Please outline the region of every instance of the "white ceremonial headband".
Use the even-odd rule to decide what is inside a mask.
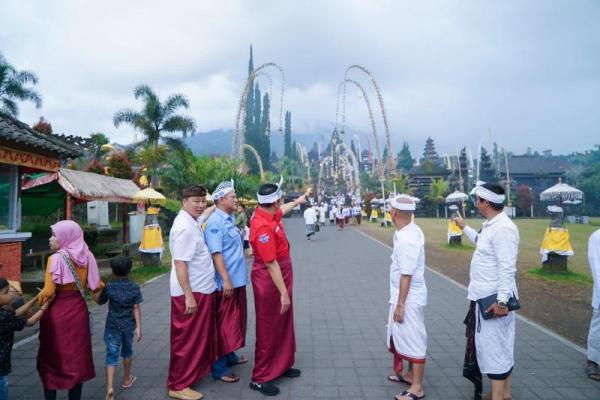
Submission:
[[[276,184],[277,188],[277,190],[273,193],[266,195],[262,195],[259,193],[257,193],[257,199],[259,204],[270,204],[275,202],[280,199],[283,195],[281,188],[281,186],[283,182],[283,178],[284,177],[280,176],[280,181]]]
[[[415,211],[416,207],[416,205],[414,201],[411,196],[404,195],[400,194],[402,195],[399,195],[394,198],[390,199],[390,205],[395,209],[402,211]],[[409,201],[408,203],[406,202],[400,202],[401,199],[405,199]]]
[[[478,197],[496,204],[503,204],[505,200],[505,195],[503,195],[497,194],[489,190],[482,186],[476,186],[475,191],[475,195]]]
[[[219,199],[223,197],[230,192],[234,190],[234,182],[232,178],[230,181],[225,181],[220,183],[212,194],[211,196],[213,200],[213,201],[217,201]]]

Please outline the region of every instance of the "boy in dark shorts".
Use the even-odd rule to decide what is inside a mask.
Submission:
[[[132,349],[134,334],[137,342],[142,339],[141,322],[141,308],[139,304],[143,301],[139,286],[128,278],[132,268],[132,258],[122,256],[111,260],[111,269],[116,279],[106,284],[102,292],[97,297],[95,301],[99,304],[109,303],[109,309],[105,326],[104,339],[106,346],[106,399],[114,399],[114,393],[113,382],[120,352],[123,359],[124,375],[122,389],[131,388],[138,377],[131,375],[132,357]]]

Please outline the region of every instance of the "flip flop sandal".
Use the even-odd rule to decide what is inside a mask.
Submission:
[[[398,395],[397,395],[393,398],[396,400],[401,400],[402,397],[407,397],[411,399],[412,400],[421,400],[425,398],[425,395],[424,395],[420,397],[415,394],[411,392],[405,391],[404,391]]]
[[[405,378],[401,375],[389,375],[388,378],[388,380],[393,382],[406,384],[411,385],[412,385],[412,382],[410,382],[404,379]]]
[[[237,375],[233,374],[229,375],[226,375],[219,378],[219,380],[225,383],[234,383],[239,381],[240,379]]]
[[[129,388],[133,386],[137,379],[137,377],[132,375],[130,380],[129,383],[124,383],[122,384],[122,388],[125,389]]]
[[[598,366],[586,366],[585,371],[588,377],[589,378],[595,381],[600,381],[600,367]]]

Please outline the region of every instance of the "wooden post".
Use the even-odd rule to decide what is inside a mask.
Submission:
[[[128,210],[127,203],[123,203],[122,206],[122,213],[123,231],[122,235],[123,239],[123,244],[128,244],[129,242],[128,220]]]
[[[65,219],[67,220],[71,220],[72,218],[72,197],[67,191],[66,195],[65,208]]]

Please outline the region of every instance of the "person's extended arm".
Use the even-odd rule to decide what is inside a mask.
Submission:
[[[401,323],[403,322],[404,309],[404,305],[409,291],[412,277],[411,275],[401,275],[400,283],[398,300],[396,308],[394,314],[394,321]]]
[[[294,201],[283,204],[280,209],[281,209],[283,215],[285,215],[292,211],[295,207],[299,205],[304,204],[307,202],[306,195],[302,195],[297,198]]]
[[[475,244],[477,244],[477,242],[479,234],[472,228],[468,226],[466,226],[466,224],[464,220],[461,216],[457,215],[452,218],[453,220],[459,228],[463,230],[463,231],[470,240]]]
[[[226,298],[233,294],[233,286],[225,264],[224,259],[221,253],[217,251],[217,253],[212,254],[213,263],[217,272],[221,277],[223,281],[223,294]]]
[[[200,215],[199,220],[199,221],[201,224],[205,222],[211,215],[214,212],[216,208],[216,206],[214,205],[209,207]]]
[[[188,267],[186,261],[174,260],[176,276],[179,284],[181,287],[185,297],[185,310],[184,314],[193,314],[197,308],[197,304],[195,299],[189,282]]]
[[[142,337],[141,315],[141,307],[139,303],[134,305],[134,317],[136,325],[135,333],[136,335],[136,340],[137,342],[141,341]]]
[[[290,305],[290,301],[288,292],[284,282],[280,267],[277,261],[275,260],[269,263],[265,263],[270,276],[273,282],[277,288],[280,294],[281,304],[281,308],[280,313],[282,314],[288,311]]]
[[[53,296],[47,300],[40,308],[40,309],[29,318],[27,319],[26,326],[30,327],[35,325],[43,316],[44,312],[47,311],[55,296]]]
[[[15,311],[15,316],[19,317],[26,313],[38,299],[39,295],[40,294],[38,294],[16,310]]]

